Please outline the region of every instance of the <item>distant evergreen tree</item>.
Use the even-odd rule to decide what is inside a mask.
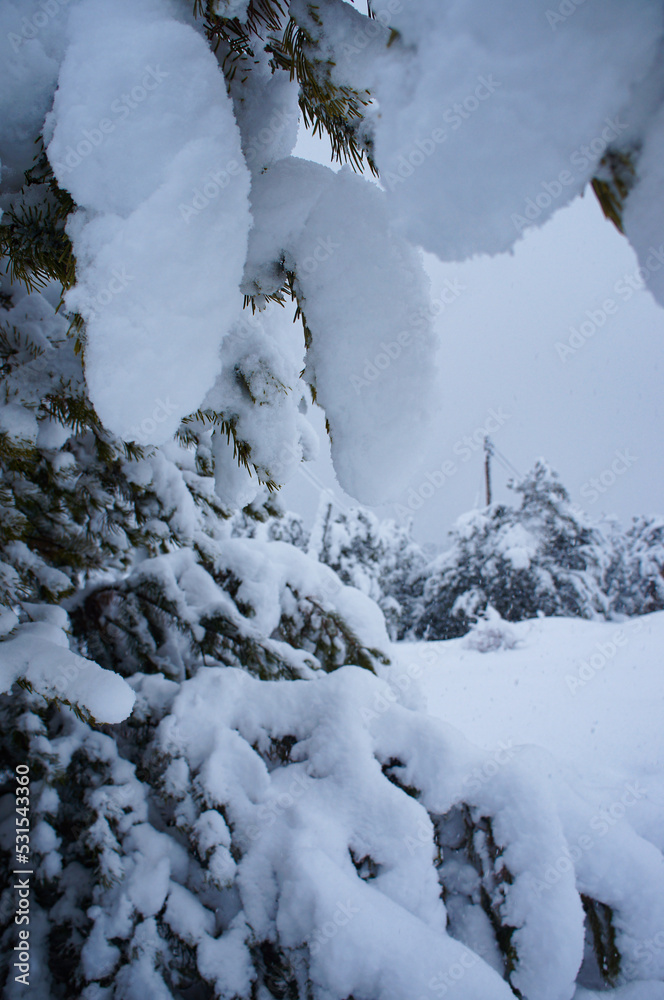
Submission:
[[[615,532],[614,537],[614,554],[606,575],[606,589],[614,613],[631,616],[664,610],[664,520],[661,516],[643,517],[634,518],[627,532]]]
[[[312,535],[310,550],[322,562],[334,569],[340,579],[371,597],[383,611],[391,637],[395,639],[401,638],[409,626],[413,596],[412,582],[425,565],[424,553],[411,536],[411,526],[401,527],[391,520],[380,520],[370,511],[361,507],[334,513],[334,503],[323,500]]]
[[[460,518],[452,532],[453,546],[433,561],[420,576],[422,596],[414,624],[415,635],[432,639],[447,639],[465,634],[473,623],[491,606],[507,621],[518,621],[540,615],[592,618],[607,616],[610,605],[602,589],[603,576],[611,558],[605,536],[571,505],[569,496],[556,475],[544,461],[538,461],[532,471],[521,480],[510,485],[521,498],[520,507],[516,509],[500,504],[472,512]]]
[[[296,513],[282,510],[275,496],[271,496],[268,500],[258,506],[251,505],[233,516],[231,523],[231,529],[233,537],[247,537],[283,541],[295,546],[303,551],[307,551],[309,543],[309,533],[306,528],[302,516]]]

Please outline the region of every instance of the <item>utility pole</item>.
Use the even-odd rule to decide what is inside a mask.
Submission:
[[[493,445],[489,436],[487,435],[484,439],[485,469],[485,480],[486,502],[486,506],[490,505],[492,501],[491,478],[491,474],[490,461],[493,454]]]

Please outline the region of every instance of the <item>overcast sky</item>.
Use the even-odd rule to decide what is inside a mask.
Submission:
[[[604,218],[591,192],[554,216],[542,229],[529,231],[512,254],[444,266],[434,257],[426,256],[434,301],[442,295],[448,302],[438,317],[440,408],[433,425],[422,470],[402,496],[399,508],[413,510],[415,533],[419,540],[442,544],[455,517],[484,501],[481,438],[486,427],[500,452],[522,474],[542,455],[559,473],[573,500],[594,516],[614,513],[624,522],[637,513],[664,513],[664,471],[662,464],[664,337],[664,312],[639,285],[636,259],[626,240]],[[338,487],[324,440],[320,458],[307,466],[283,492],[284,505],[312,517],[320,495],[320,484],[334,491],[342,503],[353,504]],[[505,485],[510,475],[497,458],[492,464],[495,500],[511,496]],[[304,140],[295,153],[325,161],[324,148]],[[380,516],[395,516],[395,506],[374,508]]]

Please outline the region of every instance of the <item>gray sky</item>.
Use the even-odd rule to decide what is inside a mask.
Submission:
[[[400,507],[414,510],[415,535],[421,540],[440,544],[457,516],[483,501],[483,458],[479,442],[487,425],[498,449],[518,471],[525,472],[541,455],[558,471],[573,500],[595,517],[615,513],[623,522],[638,513],[664,513],[664,470],[662,463],[664,340],[664,312],[638,284],[636,258],[626,240],[604,218],[591,191],[536,230],[529,231],[510,255],[477,258],[463,264],[441,264],[435,257],[425,257],[435,299],[448,287],[457,289],[438,318],[440,407],[433,424],[425,463],[402,498]],[[283,490],[283,504],[310,517],[317,506],[321,483],[350,505],[337,484],[324,440],[320,458]],[[510,497],[505,484],[510,475],[496,459],[493,464],[494,499]],[[319,147],[304,139],[295,153],[324,161]],[[395,507],[373,508],[381,516],[395,516]],[[429,472],[435,484],[424,486]]]

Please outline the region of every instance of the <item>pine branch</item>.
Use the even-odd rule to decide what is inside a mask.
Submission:
[[[248,72],[254,59],[254,47],[256,40],[263,42],[266,32],[279,32],[286,16],[284,8],[277,0],[250,0],[244,22],[237,18],[225,18],[214,9],[219,5],[213,0],[194,0],[194,16],[205,18],[205,31],[216,53],[222,44],[227,50],[222,60],[222,69],[229,82],[234,79],[239,65]]]
[[[70,195],[58,187],[40,136],[39,147],[33,166],[25,173],[25,183],[14,204],[3,214],[0,223],[0,256],[7,256],[7,272],[11,280],[22,282],[30,292],[45,286],[53,279],[60,283],[63,293],[75,283],[75,260],[71,242],[65,230],[66,220],[75,207]]]
[[[299,104],[305,126],[321,137],[325,134],[329,137],[333,160],[349,163],[357,172],[363,172],[365,159],[372,173],[378,177],[378,171],[373,159],[371,138],[361,130],[364,122],[364,109],[370,105],[372,98],[368,91],[361,91],[349,86],[340,86],[333,81],[332,74],[334,63],[317,55],[317,43],[310,33],[291,17],[281,36],[272,36],[266,50],[272,54],[274,66],[288,72],[291,80],[296,79],[300,86]],[[322,24],[314,4],[309,6],[309,15],[316,24]]]
[[[300,85],[299,105],[305,126],[318,136],[328,135],[330,141],[333,160],[348,163],[359,172],[363,172],[365,159],[373,174],[378,175],[372,152],[372,141],[363,129],[365,108],[372,102],[369,92],[333,83],[331,71],[334,63],[319,56],[317,42],[308,31],[286,14],[286,4],[273,0],[251,0],[244,20],[225,18],[214,9],[218,6],[213,0],[194,0],[194,16],[205,18],[205,31],[216,52],[222,44],[226,51],[221,61],[223,71],[229,83],[236,77],[239,67],[245,75],[252,71],[257,43],[272,55],[273,70],[283,70]],[[316,5],[310,4],[309,17],[321,24]]]
[[[591,180],[591,185],[604,214],[616,227],[624,235],[623,218],[624,204],[636,181],[636,163],[640,150],[622,151],[609,149],[599,164],[598,174]]]
[[[199,442],[196,433],[195,424],[211,426],[226,435],[228,443],[233,443],[233,456],[241,467],[245,468],[249,475],[256,475],[259,482],[271,492],[279,490],[279,485],[270,478],[265,478],[251,459],[251,446],[239,437],[236,425],[238,419],[234,416],[229,418],[218,412],[208,408],[201,409],[182,419],[182,425],[176,435],[176,440],[185,447],[194,445]]]

